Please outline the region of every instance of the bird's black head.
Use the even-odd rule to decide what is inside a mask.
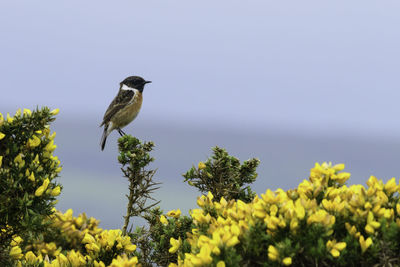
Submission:
[[[123,89],[124,85],[130,88],[133,88],[138,90],[141,92],[142,92],[146,83],[151,83],[151,81],[147,81],[142,78],[143,77],[135,76],[130,76],[123,80],[120,84],[121,88]]]

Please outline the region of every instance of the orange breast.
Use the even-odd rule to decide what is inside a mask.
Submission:
[[[121,128],[125,126],[135,119],[139,112],[142,104],[143,98],[141,93],[137,93],[134,97],[133,101],[125,107],[116,113],[114,117],[111,120],[113,124],[114,125]]]

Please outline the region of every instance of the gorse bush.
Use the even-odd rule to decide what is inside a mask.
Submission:
[[[129,236],[123,235],[121,230],[104,230],[98,227],[99,221],[93,218],[88,218],[84,213],[74,218],[72,210],[68,210],[63,215],[60,211],[55,211],[48,220],[51,223],[46,234],[32,241],[23,248],[23,253],[17,254],[10,253],[13,257],[19,259],[19,263],[24,266],[40,266],[44,263],[47,266],[107,266],[112,263],[116,266],[122,262],[130,262],[130,267],[137,263],[137,258],[132,256],[137,246],[131,243]],[[17,243],[12,244],[12,250],[17,244]],[[126,258],[130,255],[130,259]]]
[[[155,173],[155,170],[147,170],[146,167],[155,160],[150,156],[149,152],[151,152],[154,146],[154,142],[146,142],[143,144],[138,139],[127,135],[119,138],[119,145],[120,155],[118,159],[122,166],[121,170],[130,183],[129,190],[127,210],[127,215],[126,213],[123,229],[123,233],[126,234],[130,218],[134,217],[138,217],[150,210],[153,207],[159,203],[150,195],[156,190],[159,183],[153,182],[153,177]],[[148,204],[148,200],[153,200],[154,203]]]
[[[191,210],[191,216],[196,226],[185,240],[190,243],[191,249],[190,253],[183,253],[186,248],[177,249],[179,266],[278,266],[282,265],[307,266],[372,266],[376,264],[383,266],[398,266],[400,247],[400,219],[399,186],[393,178],[385,184],[373,176],[367,180],[368,189],[361,185],[345,186],[345,181],[351,177],[349,173],[339,172],[345,168],[343,164],[333,165],[325,163],[316,165],[311,171],[309,180],[304,180],[296,189],[286,191],[279,189],[274,192],[268,189],[261,197],[257,196],[249,204],[239,200],[227,201],[223,198],[215,200],[211,193],[198,199],[197,203],[202,208]],[[178,246],[175,239],[170,246]]]
[[[247,184],[253,183],[257,177],[256,169],[259,164],[259,160],[255,158],[245,161],[242,165],[237,158],[229,155],[226,150],[218,147],[213,148],[214,155],[206,161],[198,163],[198,168],[192,167],[184,176],[185,180],[188,184],[198,188],[201,193],[206,194],[210,191],[216,198],[220,199],[223,196],[226,200],[235,199],[239,199],[246,202],[250,202],[256,194],[251,189],[249,186],[243,187]]]
[[[49,126],[58,110],[51,111],[47,108],[32,112],[26,109],[17,111],[14,117],[0,115],[0,230],[0,262],[3,262],[6,257],[4,253],[13,236],[18,235],[28,238],[27,234],[37,235],[45,230],[48,224],[46,219],[52,212],[55,202],[55,197],[59,195],[61,187],[54,181],[61,169],[60,162],[53,152],[56,147],[53,141],[56,133],[51,133]],[[15,248],[14,252],[20,251]]]
[[[69,210],[63,214],[55,210],[56,197],[60,194],[61,187],[54,181],[61,169],[59,159],[52,154],[56,147],[54,143],[55,133],[51,133],[49,126],[58,110],[50,111],[47,107],[40,110],[31,111],[24,108],[22,113],[19,109],[13,118],[7,114],[6,120],[0,113],[0,262],[2,266],[107,266],[136,265],[138,259],[133,255],[136,248],[129,236],[122,234],[122,230],[104,230],[98,227],[98,221],[93,218],[87,218],[85,213],[73,218],[73,211]]]
[[[344,171],[344,164],[316,163],[309,177],[292,190],[268,190],[259,196],[251,190],[250,185],[256,178],[257,158],[241,162],[221,148],[213,148],[213,156],[184,173],[184,180],[204,194],[197,199],[198,208],[191,210],[188,216],[182,215],[179,207],[166,213],[156,206],[158,202],[150,195],[159,186],[153,179],[155,171],[147,168],[154,159],[149,155],[155,145],[151,142],[143,142],[131,136],[121,137],[118,141],[120,154],[118,159],[122,166],[121,170],[129,182],[128,204],[123,229],[105,230],[98,227],[99,221],[81,214],[74,218],[72,209],[62,213],[53,208],[62,187],[54,181],[61,169],[60,162],[52,153],[55,147],[49,125],[57,112],[46,108],[32,112],[25,110],[5,119],[0,115],[0,260],[4,266],[215,266],[400,266],[400,218],[399,185],[393,177],[386,184],[372,175],[367,181],[367,186],[346,184],[351,174]],[[128,227],[133,217],[142,217],[147,221],[147,225],[134,229]]]

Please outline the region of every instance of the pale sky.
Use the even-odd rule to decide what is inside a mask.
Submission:
[[[98,116],[100,122],[106,108],[117,92],[119,82],[129,75],[139,75],[154,82],[146,88],[143,108],[140,117],[165,121],[201,123],[205,122],[242,127],[281,128],[298,131],[348,132],[396,136],[400,134],[400,108],[398,104],[400,97],[400,52],[400,1],[384,1],[235,1],[117,1],[1,1],[0,6],[0,112],[13,112],[18,107],[33,107],[37,104],[60,108],[65,116],[76,117]]]

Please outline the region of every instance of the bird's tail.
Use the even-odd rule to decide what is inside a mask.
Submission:
[[[101,149],[103,152],[106,143],[107,137],[109,133],[107,132],[108,128],[109,125],[107,123],[104,127],[104,129],[100,144],[101,145]]]

